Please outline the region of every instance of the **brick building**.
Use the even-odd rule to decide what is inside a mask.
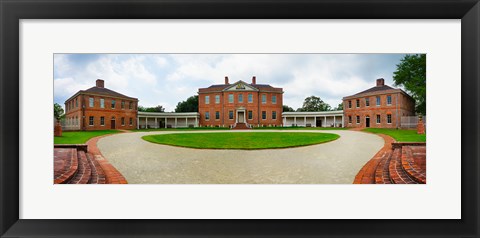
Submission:
[[[396,89],[384,84],[384,78],[376,79],[376,86],[351,96],[343,97],[344,119],[344,123],[346,127],[354,127],[393,128],[400,128],[400,121],[402,116],[415,116],[415,100],[401,89]]]
[[[133,129],[137,128],[137,109],[138,99],[126,96],[111,90],[104,87],[104,81],[99,78],[96,82],[96,86],[85,90],[81,90],[65,101],[65,130],[95,130],[118,129]]]
[[[256,83],[256,77],[254,76],[250,84],[240,80],[230,85],[228,77],[226,77],[224,84],[215,85],[205,88],[200,88],[198,92],[199,100],[200,126],[238,127],[236,128],[255,126],[282,126],[283,96],[283,89],[273,87],[269,85]]]

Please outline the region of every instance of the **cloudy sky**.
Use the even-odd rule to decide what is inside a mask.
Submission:
[[[197,94],[198,88],[207,87],[213,84],[223,84],[225,75],[229,77],[231,83],[242,80],[250,84],[252,76],[256,76],[258,84],[269,84],[275,87],[281,87],[284,91],[284,104],[295,109],[301,107],[304,99],[312,95],[318,96],[334,108],[341,102],[342,97],[350,95],[369,88],[375,85],[375,79],[384,78],[386,84],[393,86],[393,73],[404,54],[54,54],[54,101],[64,107],[64,101],[77,92],[95,86],[95,79],[105,79],[105,87],[131,97],[139,98],[139,105],[150,107],[150,106],[163,105],[167,111],[173,111],[178,102],[186,100],[190,96]]]

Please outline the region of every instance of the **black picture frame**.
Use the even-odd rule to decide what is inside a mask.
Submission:
[[[301,237],[305,236],[326,237],[479,237],[479,132],[479,110],[480,26],[480,6],[477,0],[421,0],[417,1],[401,0],[360,0],[356,1],[344,0],[259,0],[255,1],[247,0],[143,0],[139,1],[121,0],[117,1],[101,0],[97,1],[83,0],[0,0],[1,29],[0,62],[1,67],[0,94],[0,233],[2,237],[104,237],[109,236],[132,237],[191,237],[196,236],[245,237]],[[461,117],[462,128],[461,163],[462,219],[458,220],[29,220],[19,219],[19,118],[19,20],[24,19],[164,19],[170,19],[319,19],[461,19],[461,61],[462,92]]]

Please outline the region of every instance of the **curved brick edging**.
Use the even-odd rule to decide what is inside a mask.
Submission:
[[[93,155],[95,160],[100,166],[103,170],[105,175],[106,183],[107,184],[126,184],[128,183],[124,176],[104,157],[98,148],[97,145],[98,140],[104,137],[112,135],[113,134],[109,134],[105,135],[99,136],[89,139],[86,143],[88,146],[88,152],[92,154]]]
[[[396,141],[391,137],[387,135],[381,134],[375,134],[381,136],[384,140],[384,147],[377,152],[372,158],[372,159],[367,162],[357,174],[354,179],[353,184],[375,184],[376,182],[375,180],[377,167],[382,160],[386,156],[390,156],[392,148],[392,143]],[[359,129],[354,131],[360,131]]]

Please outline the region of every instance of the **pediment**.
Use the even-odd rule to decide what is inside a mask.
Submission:
[[[251,86],[243,81],[239,81],[233,84],[225,89],[223,90],[226,91],[258,91],[258,89]]]

